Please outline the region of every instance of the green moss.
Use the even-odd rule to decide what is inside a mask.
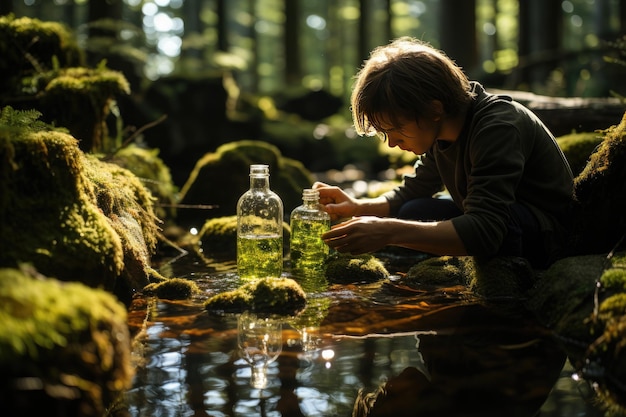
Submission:
[[[0,395],[4,411],[11,415],[29,414],[22,408],[34,399],[39,409],[45,408],[44,404],[49,404],[52,409],[63,409],[60,404],[75,404],[76,408],[91,409],[102,414],[110,402],[121,392],[129,387],[132,375],[130,364],[130,346],[125,307],[107,292],[87,287],[79,283],[66,283],[14,269],[0,269],[0,371],[7,384]],[[19,390],[12,382],[26,377],[40,382],[39,390]],[[63,392],[72,392],[72,396],[54,395]]]
[[[149,284],[143,288],[143,293],[150,295],[155,295],[160,298],[177,300],[178,299],[187,299],[201,292],[199,288],[195,282],[187,279],[177,278],[172,278],[162,281]]]
[[[22,85],[23,78],[59,67],[78,66],[84,64],[84,56],[82,51],[79,47],[73,32],[66,26],[57,22],[48,22],[26,17],[16,18],[12,15],[0,17],[0,54],[3,58],[0,62],[0,83],[2,90],[10,94],[17,95],[23,94],[22,88],[27,87]],[[25,51],[29,53],[25,58]]]
[[[425,259],[412,267],[401,280],[406,285],[419,288],[437,287],[441,288],[460,285],[465,287],[469,293],[493,305],[498,305],[505,308],[509,313],[520,310],[524,299],[535,278],[535,273],[528,262],[524,258],[510,257],[496,257],[489,260],[479,260],[474,257],[468,256],[459,257],[443,256]]]
[[[111,70],[102,66],[94,69],[81,67],[65,68],[42,75],[40,82],[45,86],[38,95],[39,101],[37,105],[47,120],[57,125],[68,128],[72,135],[80,140],[80,148],[86,152],[103,153],[111,151],[121,144],[121,138],[110,138],[106,120],[109,115],[112,102],[121,95],[126,95],[130,93],[130,88],[127,80],[121,72]]]
[[[92,286],[127,294],[147,284],[146,268],[157,243],[158,225],[152,209],[153,199],[139,179],[127,170],[84,154],[78,147],[76,139],[63,132],[44,128],[43,123],[36,123],[32,129],[22,124],[36,114],[28,111],[20,115],[10,108],[4,108],[0,117],[0,140],[0,237],[0,266],[15,266],[23,262],[31,263],[43,274],[65,280],[77,280]]]
[[[535,281],[536,275],[528,261],[524,258],[512,257],[496,257],[488,261],[478,261],[476,258],[470,257],[467,263],[468,266],[466,270],[470,272],[470,276],[467,285],[468,289],[473,293],[493,304],[498,303],[502,305],[507,305],[512,308],[518,307],[525,298],[527,292],[531,287]]]
[[[75,139],[65,133],[49,130],[32,131],[12,125],[0,125],[0,219],[0,266],[15,266],[21,262],[31,262],[43,273],[50,276],[83,279],[91,286],[103,286],[110,289],[114,287],[114,281],[123,268],[123,257],[121,241],[106,218],[98,207],[88,181],[82,176],[83,158]],[[5,107],[2,120],[6,120],[5,112],[10,111]]]
[[[600,304],[599,311],[600,316],[606,321],[610,320],[623,315],[626,313],[626,293],[619,293],[611,296],[607,298]]]
[[[154,213],[154,199],[149,191],[137,177],[129,171],[115,164],[103,162],[91,155],[84,155],[84,175],[91,183],[99,209],[102,211],[121,240],[124,257],[124,268],[121,274],[121,284],[128,290],[132,291],[142,287],[147,283],[147,275],[146,270],[150,265],[150,259],[156,248],[159,234],[159,221]]]
[[[259,314],[269,314],[294,315],[301,311],[306,305],[306,295],[297,282],[288,278],[264,278],[243,284],[236,290],[221,293],[211,297],[205,302],[205,309],[210,311],[237,312],[250,311]]]
[[[589,162],[581,173],[574,179],[574,192],[575,196],[574,213],[571,248],[569,253],[573,255],[581,255],[599,253],[606,253],[611,252],[626,232],[626,172],[626,113],[619,124],[602,131],[602,141],[589,158]]]
[[[237,219],[237,215],[227,216],[210,219],[206,221],[197,236],[197,243],[201,244],[202,250],[211,253],[226,253],[236,255]]]
[[[612,268],[605,270],[600,278],[600,281],[603,288],[607,290],[619,292],[626,292],[626,269],[620,268]]]
[[[438,287],[460,285],[466,285],[466,280],[465,263],[461,257],[442,256],[438,257],[428,258],[416,264],[410,268],[402,279],[404,284],[415,287],[430,286],[436,286]]]
[[[602,135],[597,132],[583,132],[581,133],[573,133],[566,135],[557,138],[557,142],[562,150],[568,161],[575,176],[582,172],[595,148],[602,142]]]
[[[389,273],[382,262],[377,258],[370,254],[358,255],[358,256],[336,253],[329,256],[326,265],[326,277],[330,283],[341,283],[374,282],[388,277]]]
[[[128,170],[141,180],[142,184],[149,190],[151,194],[156,200],[154,209],[156,216],[163,220],[175,218],[176,214],[175,208],[177,188],[173,182],[169,168],[158,155],[159,149],[148,149],[132,144],[118,150],[116,153],[106,160]]]
[[[556,262],[540,275],[533,287],[528,293],[527,308],[536,315],[543,324],[553,329],[556,333],[565,335],[573,340],[580,340],[582,344],[591,342],[593,330],[589,326],[583,325],[593,311],[593,295],[596,288],[596,281],[601,275],[605,267],[605,257],[592,255],[566,258]]]

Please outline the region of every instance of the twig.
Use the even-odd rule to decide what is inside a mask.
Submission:
[[[146,130],[155,126],[163,122],[167,117],[166,113],[157,119],[144,125],[131,134],[120,146],[111,152],[102,159],[106,161],[115,155],[119,151],[127,146],[138,136]]]

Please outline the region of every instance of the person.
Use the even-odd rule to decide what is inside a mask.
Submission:
[[[518,256],[527,258],[534,267],[545,267],[559,257],[566,242],[573,196],[573,175],[566,159],[552,134],[534,113],[508,96],[489,94],[479,82],[470,81],[461,68],[443,52],[420,40],[404,37],[374,49],[357,74],[351,97],[351,112],[356,131],[361,136],[379,135],[388,145],[418,155],[414,173],[405,177],[398,187],[378,197],[356,199],[338,187],[321,182],[312,185],[320,192],[320,202],[336,224],[321,237],[334,250],[355,255],[377,251],[388,245],[403,247],[439,256],[473,256],[486,259],[496,256]],[[445,190],[450,198],[437,198]]]

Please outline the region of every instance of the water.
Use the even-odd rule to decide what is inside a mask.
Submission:
[[[350,416],[356,407],[368,408],[374,397],[378,397],[372,416],[537,416],[541,417],[602,416],[593,406],[588,383],[572,379],[573,371],[552,335],[529,319],[498,313],[473,300],[459,288],[445,288],[435,291],[420,291],[399,286],[395,278],[381,284],[338,285],[324,284],[308,285],[309,307],[300,317],[278,317],[282,347],[272,342],[264,352],[267,363],[259,368],[256,377],[242,350],[242,331],[241,314],[213,315],[203,310],[202,303],[208,296],[237,287],[241,283],[233,262],[189,255],[161,270],[195,280],[203,293],[187,301],[171,301],[137,297],[130,308],[129,323],[136,335],[137,372],[132,389],[126,395],[129,415],[134,417],[173,416],[295,416]],[[276,341],[277,326],[255,334],[254,340]],[[251,326],[258,331],[264,323]],[[246,317],[248,329],[253,317]],[[255,388],[255,378],[263,382]],[[291,275],[287,266],[283,275]]]

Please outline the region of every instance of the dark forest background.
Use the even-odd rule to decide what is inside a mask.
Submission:
[[[621,87],[621,76],[616,76],[605,56],[621,54],[619,42],[626,31],[626,1],[619,0],[256,0],[3,0],[0,4],[0,13],[63,22],[78,31],[85,46],[93,50],[135,48],[135,58],[142,63],[141,73],[150,81],[165,75],[226,68],[234,70],[240,88],[253,92],[272,93],[290,87],[323,88],[341,97],[348,91],[356,69],[372,48],[398,36],[409,35],[423,39],[444,50],[462,66],[471,77],[493,87],[527,90],[543,94],[565,96],[605,96]],[[101,37],[107,32],[117,42],[106,44]]]
[[[562,98],[580,97],[598,99],[626,95],[625,66],[626,0],[11,0],[1,0],[0,13],[64,23],[74,31],[91,67],[105,62],[108,68],[124,72],[134,94],[119,101],[123,122],[138,128],[167,115],[166,121],[144,133],[145,144],[160,150],[160,155],[171,168],[176,184],[183,185],[198,157],[224,143],[242,139],[265,140],[279,147],[283,154],[301,161],[314,172],[341,168],[357,162],[360,168],[373,173],[404,162],[387,149],[381,156],[380,146],[370,141],[346,141],[355,137],[350,130],[348,99],[354,75],[373,48],[405,34],[426,40],[452,57],[471,77],[488,87]],[[562,124],[564,118],[572,119],[571,114],[557,118],[561,134],[584,127],[583,116]],[[622,106],[597,124],[602,128],[619,122]]]

